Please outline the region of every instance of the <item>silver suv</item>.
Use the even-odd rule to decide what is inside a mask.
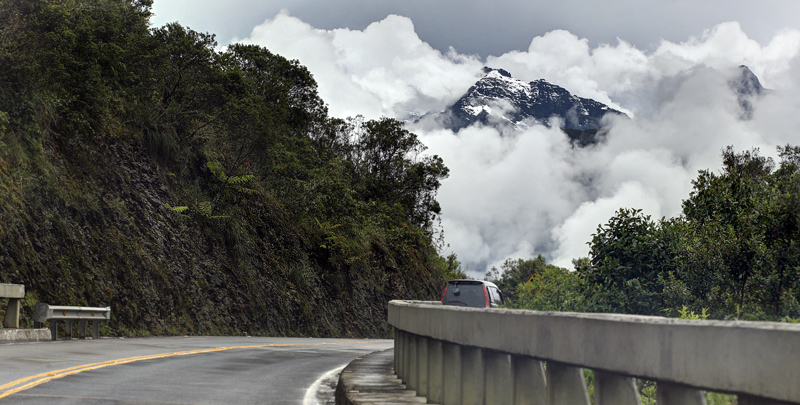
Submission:
[[[494,283],[486,281],[474,280],[450,280],[443,291],[441,301],[443,305],[448,305],[472,307],[484,308],[491,307],[497,307],[503,304],[503,298],[502,293]]]

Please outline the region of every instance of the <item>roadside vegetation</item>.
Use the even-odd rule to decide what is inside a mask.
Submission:
[[[29,327],[35,301],[64,305],[112,306],[112,321],[103,335],[196,334],[243,334],[338,336],[388,336],[391,332],[385,320],[389,298],[435,299],[447,279],[463,276],[439,252],[437,188],[449,172],[439,157],[424,154],[425,146],[396,119],[331,118],[308,69],[258,46],[236,44],[217,52],[214,37],[175,23],[149,29],[151,0],[0,0],[0,282],[24,283],[27,291],[22,322]]]
[[[689,314],[700,314],[705,318],[797,322],[800,317],[800,147],[787,145],[779,148],[780,163],[761,155],[757,149],[738,153],[731,146],[722,152],[723,167],[718,174],[708,170],[701,171],[693,182],[693,191],[683,203],[683,213],[675,218],[654,220],[635,208],[622,208],[605,224],[599,225],[590,243],[589,257],[573,260],[575,272],[547,264],[545,258],[507,260],[500,268],[489,271],[486,278],[497,283],[508,298],[510,307],[552,311],[599,312],[685,317]]]
[[[780,162],[761,156],[758,150],[736,152],[731,146],[722,152],[723,167],[718,174],[708,170],[701,171],[693,182],[693,191],[683,203],[683,213],[675,218],[654,220],[637,209],[623,207],[605,224],[599,225],[590,243],[589,257],[573,260],[575,272],[549,264],[542,255],[532,259],[507,259],[500,269],[492,268],[485,277],[496,283],[505,294],[508,307],[544,311],[597,312],[664,316],[695,320],[707,319],[800,322],[800,147],[788,145],[778,148]],[[656,383],[649,381],[637,381],[643,404],[655,404]],[[735,396],[717,393],[705,393],[708,404],[737,404]],[[591,393],[592,378],[587,378]]]

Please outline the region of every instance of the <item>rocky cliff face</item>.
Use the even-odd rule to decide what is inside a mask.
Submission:
[[[58,152],[45,151],[45,158],[54,163],[40,179],[27,179],[0,192],[0,281],[25,284],[27,293],[23,308],[23,325],[31,327],[33,306],[38,301],[57,305],[112,306],[112,320],[103,335],[243,334],[289,336],[390,336],[390,328],[385,321],[386,305],[391,298],[435,298],[442,280],[433,280],[423,261],[392,251],[391,247],[374,246],[364,267],[348,266],[332,271],[324,259],[325,250],[314,244],[306,229],[292,220],[287,210],[271,199],[255,199],[234,215],[219,218],[183,215],[164,207],[175,200],[173,179],[136,140],[94,144],[78,159],[63,160]]]

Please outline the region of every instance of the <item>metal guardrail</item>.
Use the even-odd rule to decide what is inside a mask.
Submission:
[[[638,405],[640,401],[635,378],[657,381],[656,399],[659,405],[684,405],[705,404],[704,390],[737,394],[739,405],[768,404],[800,404],[800,325],[765,322],[713,321],[695,321],[646,316],[545,312],[499,309],[482,309],[442,306],[437,302],[390,301],[387,320],[395,329],[395,373],[412,389],[432,402],[444,404],[528,404],[559,405],[590,404],[582,368],[594,370],[594,396],[596,404]]]
[[[96,340],[99,336],[99,322],[109,322],[111,315],[111,307],[87,307],[65,306],[55,306],[40,302],[35,306],[34,317],[35,327],[41,327],[49,320],[52,340],[57,340],[57,327],[58,321],[64,320],[65,324],[65,339],[71,339],[72,331],[72,325],[74,321],[79,321],[79,334],[80,338],[86,338],[86,331],[87,321],[93,321],[92,337]]]
[[[19,329],[20,311],[21,299],[24,298],[25,292],[24,285],[16,284],[0,284],[0,299],[5,298],[9,299],[2,326],[4,328]]]

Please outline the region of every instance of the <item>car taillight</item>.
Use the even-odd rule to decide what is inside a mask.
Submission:
[[[485,299],[485,305],[486,307],[490,307],[490,301],[488,293],[485,285],[482,286],[483,290]]]
[[[441,302],[443,302],[445,297],[446,292],[449,285],[446,285],[446,286],[442,294],[441,298]]]

